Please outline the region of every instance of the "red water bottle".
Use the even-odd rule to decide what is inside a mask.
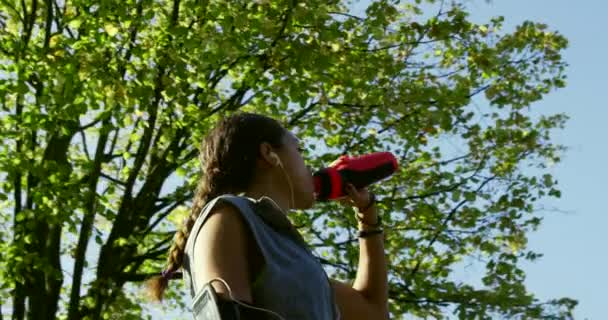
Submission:
[[[326,168],[321,169],[313,174],[315,190],[315,196],[318,201],[325,201],[342,198],[347,195],[345,188],[347,183],[350,183],[359,189],[381,180],[391,175],[397,170],[398,166],[397,160],[393,154],[389,152],[378,152],[356,157],[342,156],[340,157]]]

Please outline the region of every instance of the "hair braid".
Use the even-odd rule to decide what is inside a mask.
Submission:
[[[266,141],[278,148],[282,145],[281,139],[285,129],[274,119],[259,115],[247,113],[240,113],[224,119],[209,134],[203,141],[201,145],[200,159],[202,176],[199,182],[193,199],[191,212],[184,221],[180,230],[176,232],[173,243],[169,250],[165,272],[171,274],[181,268],[183,262],[186,244],[191,231],[204,206],[212,199],[224,193],[234,193],[245,190],[253,178],[258,147],[261,142]],[[156,276],[148,280],[148,292],[152,299],[160,301],[171,277],[163,276]]]

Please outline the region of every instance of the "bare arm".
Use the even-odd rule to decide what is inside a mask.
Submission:
[[[382,233],[359,239],[359,263],[356,278],[353,284],[353,288],[362,293],[371,303],[379,308],[384,315],[382,318],[388,319],[388,270],[384,247],[384,234]],[[377,210],[374,205],[370,211],[368,218],[375,223],[377,218]],[[363,230],[370,229],[359,223],[359,230]],[[370,217],[374,216],[373,221]]]
[[[250,277],[247,250],[247,243],[249,235],[249,231],[241,214],[231,205],[222,204],[212,210],[196,240],[194,249],[196,274],[196,284],[199,289],[212,279],[218,277],[226,281],[230,287],[233,299],[244,301],[251,304],[252,300],[251,288],[249,282]],[[212,285],[218,295],[224,298],[229,298],[228,291],[222,282],[214,281]]]
[[[347,320],[372,319],[389,319],[388,300],[388,287],[387,264],[384,251],[384,235],[380,234],[365,238],[359,238],[359,263],[356,278],[352,286],[332,279],[331,282],[334,289],[336,299],[342,315],[342,319]],[[374,220],[377,216],[376,208],[372,208],[367,217],[367,221]],[[359,229],[364,230],[367,228],[363,225],[359,223]]]

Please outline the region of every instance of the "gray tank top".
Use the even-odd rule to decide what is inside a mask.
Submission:
[[[221,202],[227,201],[234,205],[242,215],[252,233],[263,256],[264,261],[262,271],[251,286],[253,301],[255,306],[272,310],[288,320],[337,320],[341,319],[338,307],[334,300],[334,293],[328,277],[317,257],[312,253],[305,241],[272,199],[264,196],[257,200],[247,197],[227,194],[215,198],[205,205],[195,223],[186,244],[183,266],[184,270],[184,279],[190,288],[190,292],[193,298],[203,285],[194,283],[197,261],[193,254],[194,244],[198,234],[214,206]]]

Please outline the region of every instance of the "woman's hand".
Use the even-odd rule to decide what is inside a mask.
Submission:
[[[356,207],[359,211],[357,214],[360,220],[362,220],[368,224],[375,224],[377,217],[377,212],[374,204],[364,212],[360,211],[363,209],[369,207],[370,203],[372,199],[371,195],[367,187],[360,189],[356,189],[353,185],[349,183],[346,187],[347,196],[339,200],[343,205],[350,207]]]
[[[353,207],[361,208],[365,208],[369,203],[371,199],[369,191],[367,187],[357,190],[352,184],[348,183],[345,188],[346,192],[347,192],[347,196],[341,199],[340,201],[343,205]]]

